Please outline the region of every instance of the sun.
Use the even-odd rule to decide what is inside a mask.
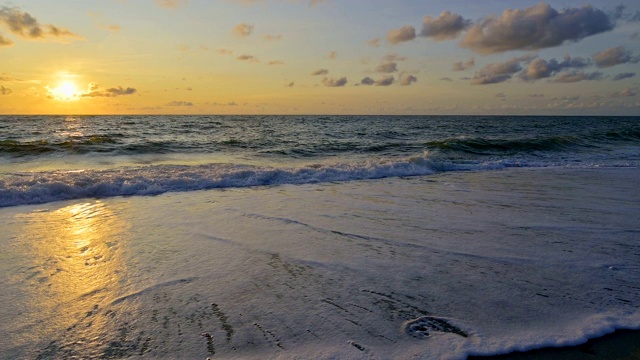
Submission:
[[[67,81],[60,82],[57,87],[53,88],[47,87],[49,94],[54,100],[65,101],[71,101],[78,100],[82,93],[78,90],[76,85],[71,81]]]

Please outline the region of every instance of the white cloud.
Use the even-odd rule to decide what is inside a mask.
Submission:
[[[407,86],[412,84],[418,81],[418,78],[410,74],[406,73],[405,73],[400,76],[399,83],[402,86]]]
[[[464,62],[462,62],[462,61],[454,63],[452,66],[452,71],[463,71],[471,68],[475,66],[475,60],[476,59],[472,58]]]
[[[396,44],[412,40],[416,38],[415,28],[409,25],[401,27],[403,28],[389,30],[387,34],[387,40],[392,44]]]
[[[542,2],[534,6],[524,9],[507,9],[499,16],[491,16],[477,22],[468,29],[460,44],[461,47],[470,49],[481,54],[497,53],[512,50],[533,50],[558,46],[568,41],[576,42],[586,37],[608,31],[614,28],[614,24],[605,12],[587,5],[579,8],[567,8],[561,11],[556,10],[546,3]]]
[[[455,38],[466,28],[471,25],[471,21],[465,19],[460,15],[445,11],[440,14],[438,18],[434,18],[430,16],[425,16],[423,19],[423,27],[421,32],[421,36],[429,37],[439,41]]]
[[[610,67],[621,64],[630,63],[636,63],[640,62],[640,57],[635,57],[631,55],[631,52],[626,50],[624,46],[620,46],[616,47],[613,47],[597,53],[593,54],[593,58],[595,62],[597,67],[601,68],[605,68]]]
[[[68,39],[82,39],[82,37],[66,29],[50,24],[42,24],[34,17],[28,13],[22,11],[17,7],[2,6],[0,9],[0,23],[9,29],[11,33],[22,38],[32,40],[36,40],[53,39],[59,41],[64,41]],[[0,34],[0,46],[9,46],[14,43]]]
[[[342,87],[346,85],[347,83],[347,78],[345,77],[341,77],[337,79],[332,78],[328,78],[324,77],[322,81],[323,84],[328,87]]]

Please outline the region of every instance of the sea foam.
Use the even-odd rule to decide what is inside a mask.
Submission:
[[[442,171],[474,169],[468,165],[455,165],[450,163],[433,161],[426,157],[415,157],[399,160],[389,160],[367,161],[354,163],[312,164],[296,167],[264,167],[248,165],[218,163],[192,166],[182,165],[155,165],[139,167],[125,167],[116,169],[30,172],[8,173],[0,182],[0,207],[44,203],[53,201],[92,197],[128,196],[137,195],[155,195],[167,192],[200,190],[219,188],[231,188],[291,184],[304,184],[411,176],[428,175]]]

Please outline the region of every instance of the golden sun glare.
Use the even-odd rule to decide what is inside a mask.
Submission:
[[[72,101],[77,100],[81,97],[81,92],[79,91],[74,83],[70,81],[64,81],[59,83],[57,87],[53,88],[48,88],[49,94],[53,99],[61,101]]]

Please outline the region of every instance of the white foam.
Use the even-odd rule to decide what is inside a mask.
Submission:
[[[165,192],[272,185],[317,183],[381,178],[388,177],[428,175],[443,170],[466,169],[470,166],[456,166],[434,162],[426,158],[409,158],[411,159],[393,160],[365,161],[356,163],[332,163],[312,164],[295,167],[269,167],[252,165],[221,163],[198,165],[159,165],[139,167],[124,167],[113,169],[80,169],[65,171],[13,172],[5,175],[0,181],[0,207],[44,203],[53,201],[93,197],[127,196],[136,195],[157,195]]]

